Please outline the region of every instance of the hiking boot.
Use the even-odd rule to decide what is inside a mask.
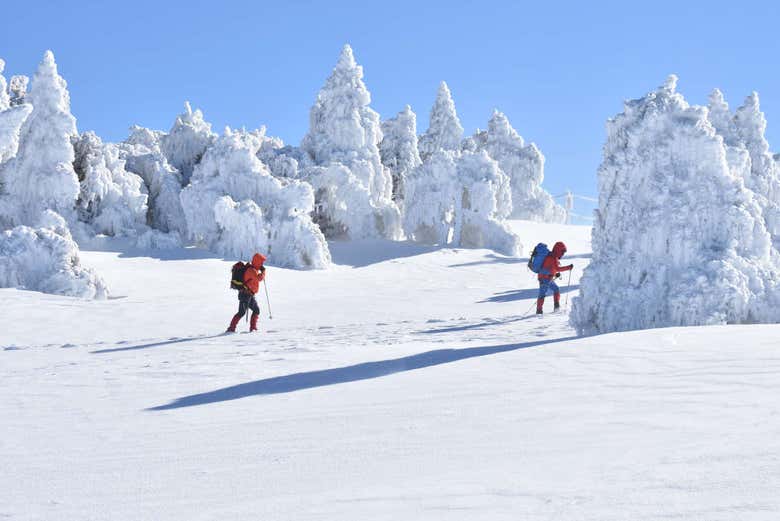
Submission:
[[[559,303],[555,303],[554,306],[554,311],[558,311],[560,308],[561,307]]]
[[[537,315],[541,315],[543,314],[543,310],[541,309],[537,309],[536,312]]]

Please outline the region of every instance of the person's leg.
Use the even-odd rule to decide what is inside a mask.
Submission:
[[[248,307],[252,310],[252,314],[250,320],[250,331],[257,331],[257,323],[259,316],[259,307],[254,296],[252,296],[248,303]]]
[[[239,292],[238,298],[239,302],[239,307],[238,312],[234,315],[232,319],[229,327],[227,331],[231,332],[235,332],[235,329],[238,323],[245,314],[247,310],[247,299],[248,295],[243,292]]]
[[[553,292],[554,300],[554,309],[557,309],[556,310],[560,308],[560,291],[559,287],[555,282],[551,281],[549,287]]]
[[[537,305],[536,314],[542,314],[543,310],[543,306],[545,298],[550,282],[550,280],[546,279],[539,279],[539,291],[537,301]]]

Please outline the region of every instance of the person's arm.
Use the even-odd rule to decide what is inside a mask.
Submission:
[[[259,283],[263,282],[265,278],[265,274],[266,270],[265,266],[261,266],[260,271],[259,269],[258,286],[258,291],[259,289]]]
[[[247,290],[253,295],[257,293],[259,289],[259,278],[256,270],[252,267],[246,269],[244,276],[244,285]]]

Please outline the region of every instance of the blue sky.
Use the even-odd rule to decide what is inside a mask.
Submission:
[[[680,76],[679,89],[691,103],[703,103],[712,87],[721,87],[733,109],[753,90],[758,91],[769,122],[769,144],[780,144],[780,79],[777,72],[779,7],[769,2],[753,2],[749,7],[737,2],[518,2],[396,1],[390,2],[200,2],[138,1],[23,2],[11,13],[6,9],[0,37],[0,56],[6,60],[6,76],[32,73],[46,48],[52,49],[71,92],[72,109],[81,130],[94,130],[106,140],[122,140],[132,123],[167,130],[187,99],[200,108],[218,132],[226,125],[251,128],[266,124],[270,133],[296,145],[308,127],[308,111],[345,42],[352,45],[373,99],[372,107],[387,118],[409,103],[418,115],[418,131],[425,130],[439,80],[448,81],[466,132],[485,127],[494,106],[504,111],[525,140],[537,142],[547,158],[546,187],[555,194],[569,188],[580,194],[596,194],[596,172],[605,135],[604,120],[621,110],[622,100],[640,96],[661,83],[672,71]]]

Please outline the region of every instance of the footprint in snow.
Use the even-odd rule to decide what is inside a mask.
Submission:
[[[75,344],[67,343],[60,346],[62,348],[72,348],[77,346]]]

